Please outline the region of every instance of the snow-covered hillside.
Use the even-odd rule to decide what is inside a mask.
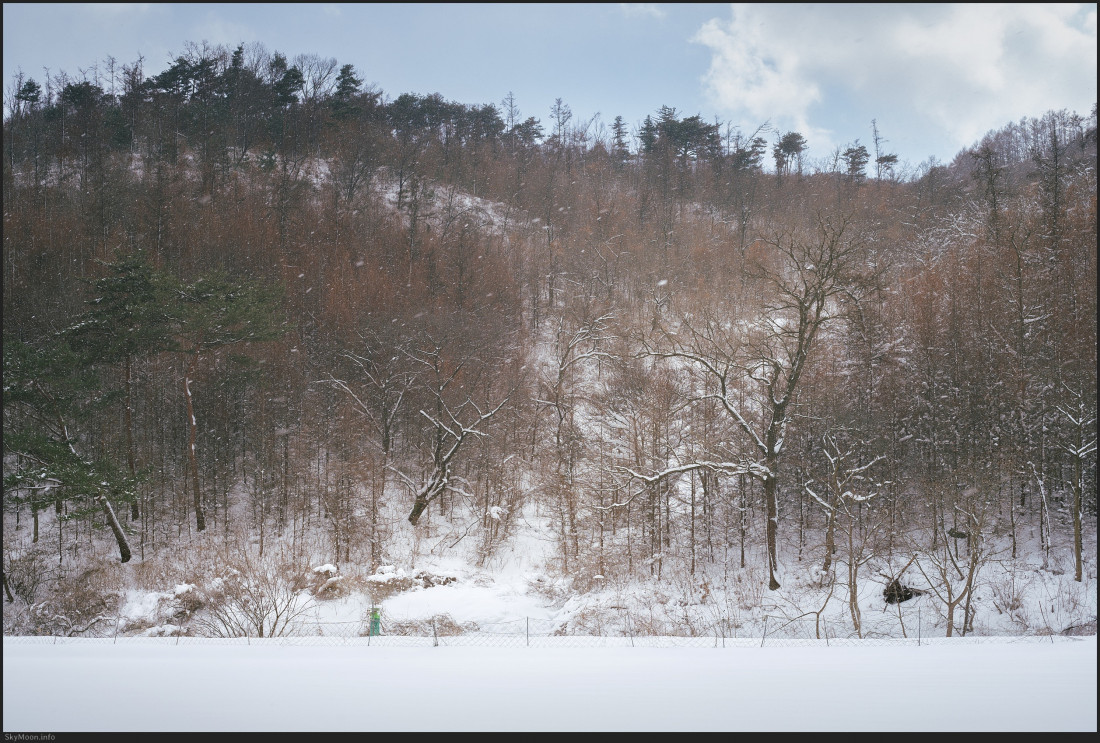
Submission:
[[[194,540],[187,555],[167,551],[133,567],[103,560],[87,573],[89,583],[120,600],[94,607],[97,617],[86,614],[57,627],[57,634],[76,636],[315,636],[349,638],[369,635],[372,608],[378,607],[383,636],[477,635],[491,645],[494,637],[582,635],[621,637],[665,635],[711,638],[802,639],[942,637],[946,634],[945,605],[918,573],[905,581],[925,594],[891,605],[884,600],[885,576],[901,567],[886,560],[869,563],[860,591],[861,629],[855,632],[845,585],[823,582],[817,560],[784,558],[783,588],[768,592],[760,555],[744,569],[719,565],[700,566],[694,576],[670,567],[660,579],[623,581],[580,571],[566,578],[555,568],[553,523],[531,505],[515,519],[514,536],[485,561],[474,539],[461,539],[464,523],[452,524],[439,516],[415,529],[394,513],[395,533],[388,562],[372,573],[356,561],[340,563],[319,546],[309,562],[286,561],[287,545],[269,545],[263,559],[252,549],[251,561],[224,560],[221,545]],[[1064,544],[1052,550],[1046,569],[1040,559],[994,560],[984,565],[976,581],[972,637],[1087,635],[1096,633],[1097,594],[1094,549],[1082,584],[1072,580],[1072,553]],[[4,604],[5,634],[17,633],[38,609],[19,600]],[[234,592],[250,585],[249,599],[262,596],[271,606],[260,612]]]

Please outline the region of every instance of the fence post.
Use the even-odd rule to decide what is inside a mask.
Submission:
[[[433,638],[433,646],[438,647],[438,638],[436,630],[436,625],[433,616],[432,620]]]
[[[761,647],[764,647],[766,637],[767,627],[767,623],[768,615],[765,615],[764,620],[764,625],[762,639],[761,643]]]

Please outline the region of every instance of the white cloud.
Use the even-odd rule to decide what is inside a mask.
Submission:
[[[709,93],[720,108],[742,111],[757,122],[778,118],[791,121],[804,130],[809,126],[806,117],[809,106],[821,99],[821,90],[804,71],[797,51],[790,46],[772,44],[774,32],[761,16],[758,8],[734,6],[732,19],[728,24],[713,18],[700,29],[694,40],[710,48],[714,54],[705,81]]]
[[[663,19],[667,16],[667,12],[654,3],[619,3],[620,10],[628,17],[646,17],[659,20]]]
[[[734,5],[729,20],[713,19],[700,28],[693,40],[711,50],[711,65],[701,81],[713,105],[748,125],[769,119],[778,126],[804,131],[817,153],[832,146],[828,124],[840,116],[829,109],[839,106],[861,107],[906,118],[912,126],[934,127],[947,133],[958,146],[968,145],[988,130],[1024,116],[1064,108],[1087,112],[1096,98],[1096,6],[1060,5],[774,5]]]

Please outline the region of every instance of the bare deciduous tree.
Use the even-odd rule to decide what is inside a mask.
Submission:
[[[737,326],[736,319],[709,315],[698,325],[686,319],[677,335],[665,334],[671,348],[647,348],[647,355],[691,363],[717,384],[717,392],[703,396],[721,405],[750,443],[744,460],[755,459],[755,466],[747,467],[745,461],[725,464],[720,468],[728,472],[750,472],[763,481],[766,516],[766,540],[769,562],[769,589],[779,589],[777,548],[779,471],[793,401],[819,331],[839,313],[843,296],[851,296],[869,283],[863,243],[850,216],[835,218],[819,215],[813,229],[780,231],[759,242],[753,273],[766,303],[748,328]],[[731,444],[730,451],[745,451],[742,447]],[[746,391],[742,383],[747,379],[752,387]]]
[[[408,352],[408,356],[423,369],[424,375],[422,385],[426,398],[433,409],[431,413],[421,409],[419,414],[430,423],[431,453],[427,466],[418,478],[414,478],[396,468],[394,470],[414,493],[414,504],[407,520],[415,527],[424,510],[450,487],[451,471],[455,458],[464,445],[472,439],[487,436],[486,425],[508,402],[515,387],[494,402],[489,401],[475,402],[470,384],[456,383],[464,369],[466,359],[455,363],[449,358],[444,344],[437,343]],[[459,392],[457,398],[451,390]]]

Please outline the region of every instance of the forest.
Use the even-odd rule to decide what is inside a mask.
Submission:
[[[612,580],[731,580],[747,568],[765,596],[797,573],[838,589],[854,632],[861,633],[858,586],[885,576],[900,594],[915,580],[942,601],[948,636],[973,630],[973,589],[984,566],[1064,547],[1073,581],[1096,581],[1096,112],[1051,111],[993,130],[947,163],[901,164],[875,122],[830,153],[810,152],[802,134],[761,125],[753,132],[664,106],[641,122],[578,120],[561,98],[535,116],[509,93],[499,103],[458,103],[437,94],[385,94],[351,65],[310,53],[290,58],[254,43],[233,48],[192,43],[162,72],[110,59],[77,77],[15,75],[6,88],[3,130],[4,602],[25,607],[4,633],[81,633],[117,599],[92,578],[108,564],[163,572],[190,560],[208,571],[268,559],[290,566],[334,562],[372,574],[385,563],[414,568],[417,556],[461,549],[485,566],[537,517],[553,536],[549,569],[579,594]]]

